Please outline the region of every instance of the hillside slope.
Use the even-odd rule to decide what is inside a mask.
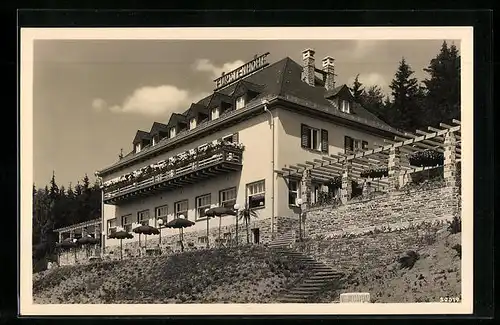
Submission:
[[[417,251],[419,258],[411,268],[400,268],[400,262],[395,262],[388,265],[376,264],[359,269],[350,274],[339,282],[333,283],[330,288],[325,290],[321,296],[316,297],[316,302],[329,302],[338,301],[340,294],[346,292],[369,292],[371,297],[371,302],[378,303],[403,303],[426,302],[439,302],[441,298],[461,298],[461,258],[454,247],[461,244],[461,233],[451,234],[447,231],[443,231],[438,234],[435,242]]]
[[[35,274],[33,280],[33,289],[34,303],[93,303],[97,304],[108,303],[272,303],[283,289],[288,288],[308,274],[308,270],[294,262],[283,257],[273,256],[271,250],[258,246],[245,246],[237,248],[216,249],[193,251],[171,256],[147,257],[128,260],[73,266],[66,266]]]

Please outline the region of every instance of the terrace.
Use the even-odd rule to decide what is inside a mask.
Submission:
[[[225,141],[216,141],[201,146],[198,148],[189,150],[177,155],[119,177],[108,181],[103,184],[104,190],[104,203],[113,204],[130,200],[140,197],[153,195],[159,191],[167,191],[179,188],[228,173],[240,170],[242,166],[242,153],[244,149],[242,144]]]

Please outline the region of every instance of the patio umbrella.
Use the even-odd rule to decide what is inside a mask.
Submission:
[[[142,225],[133,229],[133,232],[139,234],[139,236],[142,234],[146,235],[145,236],[145,247],[147,247],[147,235],[158,234],[161,232],[156,228],[152,226],[148,225]]]
[[[125,239],[129,239],[133,238],[133,234],[130,233],[125,231],[126,230],[119,230],[109,235],[109,238],[115,239],[119,239],[120,241],[120,258],[122,261],[123,257],[122,250],[123,252],[122,245],[122,240]]]
[[[195,223],[187,219],[183,218],[176,218],[167,223],[165,226],[169,228],[175,228],[179,229],[180,241],[181,247],[181,251],[185,250],[184,249],[183,242],[183,228],[190,227],[194,225]]]
[[[89,235],[85,235],[87,236],[82,237],[77,240],[77,244],[83,246],[85,246],[86,250],[86,256],[88,257],[89,255],[88,246],[86,245],[90,244],[90,239],[93,238]]]
[[[215,207],[207,210],[205,214],[207,217],[211,217],[218,216],[219,218],[219,227],[218,238],[220,244],[221,221],[222,216],[227,215],[237,216],[237,211],[227,207]]]

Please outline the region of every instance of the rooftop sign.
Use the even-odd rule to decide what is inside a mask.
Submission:
[[[230,84],[235,81],[244,77],[254,72],[263,68],[269,64],[266,59],[270,52],[268,52],[260,56],[257,56],[252,60],[237,68],[227,73],[225,73],[220,77],[214,80],[216,84],[215,90],[219,89]]]

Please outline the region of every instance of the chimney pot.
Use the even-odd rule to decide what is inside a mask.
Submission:
[[[331,56],[327,56],[322,60],[322,64],[323,70],[324,71],[326,75],[325,82],[325,87],[327,90],[331,90],[335,88],[335,67],[334,60]]]
[[[303,56],[303,65],[302,80],[304,81],[311,86],[315,86],[315,61],[314,56],[315,52],[313,49],[307,48],[309,49],[306,49],[302,52]]]

